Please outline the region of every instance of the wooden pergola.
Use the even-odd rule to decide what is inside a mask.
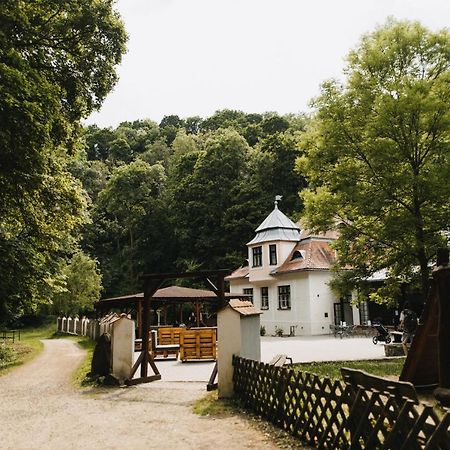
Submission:
[[[105,299],[100,300],[95,306],[97,312],[104,313],[116,308],[121,309],[132,307],[136,308],[140,321],[139,329],[142,342],[142,349],[133,367],[127,384],[131,385],[159,380],[161,376],[149,350],[149,334],[150,330],[149,317],[151,306],[169,303],[173,304],[192,303],[199,305],[205,302],[216,304],[219,310],[226,304],[230,298],[246,298],[246,294],[235,294],[225,293],[224,277],[231,272],[227,269],[218,270],[176,273],[148,274],[143,276],[144,286],[143,293]],[[180,288],[174,287],[161,289],[162,285],[169,280],[186,278],[198,279],[204,282],[210,290],[197,290]],[[140,367],[140,378],[133,377]],[[149,375],[148,368],[149,364],[153,371],[153,375]],[[198,320],[199,309],[196,308],[196,315]],[[190,291],[190,295],[186,294]]]

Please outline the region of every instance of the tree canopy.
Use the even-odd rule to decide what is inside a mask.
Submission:
[[[4,0],[0,6],[0,156],[0,269],[3,277],[0,286],[0,316],[7,319],[22,314],[26,309],[34,310],[40,302],[48,301],[53,291],[54,278],[58,271],[60,259],[69,257],[74,250],[79,227],[87,218],[85,213],[86,199],[79,183],[67,169],[67,163],[76,149],[80,120],[98,107],[116,81],[115,67],[120,61],[126,38],[123,27],[109,0],[70,0],[65,2]]]
[[[424,297],[428,287],[429,265],[439,246],[446,245],[442,234],[449,229],[450,209],[450,112],[448,106],[450,99],[450,35],[448,31],[431,32],[417,23],[395,21],[391,19],[382,27],[363,37],[360,46],[349,54],[345,83],[330,81],[323,84],[321,94],[314,102],[316,115],[303,139],[304,156],[299,159],[297,169],[309,179],[309,189],[302,192],[309,224],[320,230],[338,227],[340,235],[336,246],[339,257],[339,265],[349,286],[360,283],[379,270],[387,270],[386,294],[401,282],[418,280],[419,288]]]

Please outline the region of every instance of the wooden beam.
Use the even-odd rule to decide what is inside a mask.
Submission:
[[[154,381],[161,380],[161,376],[159,373],[158,375],[154,375],[145,377],[135,378],[137,379],[126,380],[125,383],[127,386],[138,385],[136,384],[146,383]]]
[[[152,368],[154,364],[152,355],[150,355],[148,346],[149,334],[149,320],[150,304],[151,298],[160,287],[165,279],[162,275],[158,278],[154,278],[151,280],[145,280],[144,285],[144,297],[142,306],[143,310],[142,325],[141,337],[142,341],[142,348],[141,352],[142,356],[141,367],[141,378],[147,378],[148,368],[149,362]]]

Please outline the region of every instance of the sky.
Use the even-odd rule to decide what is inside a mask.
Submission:
[[[209,117],[217,110],[226,108],[241,110],[247,113],[274,111],[280,114],[308,112],[310,100],[319,94],[321,83],[331,78],[344,79],[343,72],[346,55],[358,46],[361,36],[384,24],[389,16],[399,19],[418,20],[433,32],[450,26],[450,1],[446,0],[191,0],[117,0],[116,7],[124,21],[129,38],[127,45],[128,50],[118,68],[119,81],[100,109],[89,117],[85,123],[116,127],[120,122],[141,119],[150,119],[159,123],[164,116],[175,114],[183,118],[191,116]]]

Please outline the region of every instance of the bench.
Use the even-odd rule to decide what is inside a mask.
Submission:
[[[292,363],[292,358],[284,354],[279,354],[275,356],[274,356],[272,360],[269,363],[269,365],[272,365],[277,367],[281,367],[285,365],[286,364],[286,360],[289,360],[291,365]]]
[[[217,338],[216,328],[199,328],[195,329],[191,329],[185,330],[180,336],[180,358],[182,362],[190,360],[216,360],[217,354],[216,342]]]
[[[175,359],[179,359],[178,358],[180,350],[180,335],[186,329],[179,327],[164,327],[156,329],[158,331],[152,330],[152,352],[154,357],[158,356],[162,356],[166,358],[170,355],[174,355]]]
[[[345,383],[352,386],[354,388],[361,388],[370,391],[376,391],[382,394],[388,394],[394,396],[401,405],[407,400],[411,400],[417,405],[419,402],[416,391],[413,384],[408,382],[390,380],[369,374],[363,371],[347,368],[341,368],[341,373]]]

